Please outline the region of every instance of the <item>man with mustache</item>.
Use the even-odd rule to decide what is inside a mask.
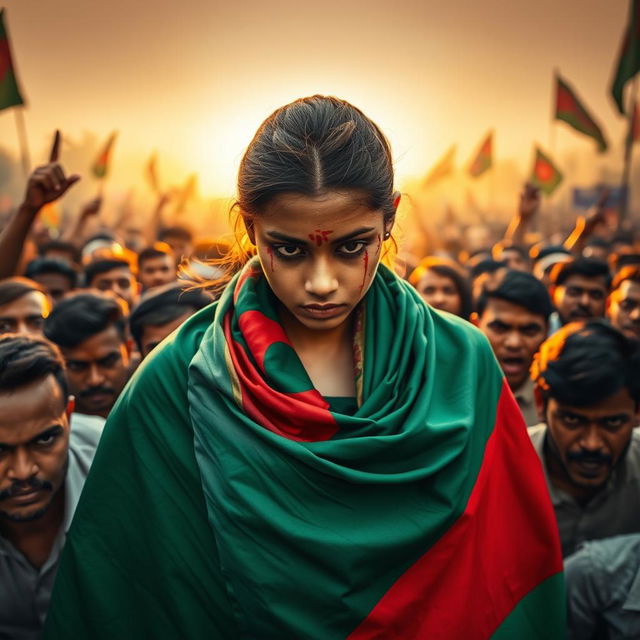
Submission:
[[[640,511],[632,506],[640,503],[640,434],[633,430],[640,423],[640,346],[603,321],[593,320],[586,323],[572,323],[564,327],[542,344],[534,359],[531,371],[539,413],[544,423],[529,429],[530,436],[543,465],[558,524],[564,557],[571,554],[581,542],[640,531]]]
[[[15,334],[4,334],[0,341],[0,638],[35,639],[40,637],[64,540],[99,440],[101,430],[84,426],[70,430],[69,417],[73,408],[73,397],[69,396],[64,371],[64,361],[58,348],[42,338]]]
[[[576,258],[567,262],[559,263],[553,267],[550,276],[551,285],[550,291],[557,313],[552,316],[550,334],[568,322],[583,321],[604,317],[606,300],[610,284],[610,274],[608,266],[605,262],[592,258]]]
[[[75,397],[75,410],[72,417],[72,428],[80,421],[103,424],[129,377],[131,345],[126,328],[126,304],[111,292],[85,291],[70,296],[59,302],[47,319],[44,328],[45,336],[59,346],[65,358],[70,391]]]
[[[640,340],[640,266],[624,266],[614,279],[611,293],[607,301],[607,316],[611,324],[631,339]]]

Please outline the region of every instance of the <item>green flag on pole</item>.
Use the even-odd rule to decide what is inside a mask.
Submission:
[[[592,117],[569,84],[556,73],[556,105],[555,118],[563,121],[567,123],[576,130],[594,139],[598,146],[598,151],[602,153],[607,149],[608,145],[601,128]]]
[[[630,5],[630,9],[629,22],[623,35],[622,44],[614,77],[611,88],[611,92],[618,109],[621,114],[626,114],[623,98],[623,92],[626,84],[640,69],[640,0],[631,0]]]
[[[563,178],[562,174],[552,161],[549,156],[544,153],[539,147],[535,147],[535,153],[534,162],[530,179],[533,184],[541,189],[546,195],[551,195],[559,185]]]
[[[24,100],[20,92],[12,60],[11,49],[7,30],[4,23],[4,9],[0,9],[0,110],[16,106],[25,104]]]

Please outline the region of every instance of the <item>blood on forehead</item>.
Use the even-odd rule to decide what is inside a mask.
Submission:
[[[308,236],[313,243],[314,241],[319,248],[323,244],[329,242],[329,237],[334,230],[325,230],[317,229],[312,233]]]

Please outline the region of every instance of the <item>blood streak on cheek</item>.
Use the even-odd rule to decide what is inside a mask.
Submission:
[[[274,257],[273,250],[270,246],[266,249],[270,259],[270,268],[273,273],[274,270]]]
[[[366,282],[368,272],[369,260],[369,255],[367,250],[363,254],[363,278],[362,282],[360,286],[360,294],[363,290]]]

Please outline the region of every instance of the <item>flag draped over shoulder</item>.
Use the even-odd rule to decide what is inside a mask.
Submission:
[[[490,169],[492,165],[493,145],[493,131],[490,131],[483,141],[469,165],[468,171],[471,177],[478,177]]]
[[[425,178],[422,183],[423,188],[427,188],[432,186],[453,173],[455,161],[456,145],[452,145],[443,155],[431,169]]]
[[[630,11],[629,20],[623,35],[621,47],[611,88],[611,92],[618,109],[621,114],[626,114],[623,98],[624,88],[626,84],[631,78],[637,74],[640,69],[640,0],[631,0],[629,6]]]
[[[533,166],[530,181],[548,195],[552,194],[562,181],[563,175],[555,165],[549,156],[542,151],[539,147],[535,147],[535,153]]]
[[[609,147],[601,128],[592,117],[569,84],[556,73],[556,85],[555,118],[567,123],[576,130],[592,138],[596,141],[599,152],[604,152]]]
[[[0,9],[0,110],[24,104],[24,100],[19,89],[17,80],[13,65],[8,33],[4,24],[4,9]]]
[[[117,135],[116,131],[109,136],[109,137],[94,163],[92,167],[92,171],[95,177],[99,179],[106,178],[108,171],[113,148]]]
[[[233,280],[218,303],[197,313],[141,365],[111,414],[69,533],[53,596],[45,637],[107,639],[311,638],[316,639],[559,639],[565,637],[562,563],[556,523],[541,468],[512,395],[484,337],[463,320],[429,309],[410,286],[382,265],[355,319],[354,355],[357,396],[350,412],[318,394],[279,322],[274,298],[256,260]]]

